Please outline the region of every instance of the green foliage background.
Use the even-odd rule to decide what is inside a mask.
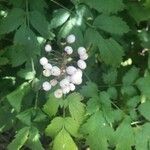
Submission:
[[[62,0],[0,0],[0,134],[0,149],[17,150],[23,149],[40,150],[48,149],[57,150],[84,150],[88,148],[92,150],[150,150],[150,52],[150,0]],[[79,46],[85,46],[88,50],[89,55],[88,64],[84,77],[84,83],[77,89],[76,93],[72,93],[66,97],[60,100],[55,99],[52,93],[46,93],[41,90],[41,84],[42,80],[39,59],[43,53],[44,46],[47,42],[52,44],[57,51],[61,51],[60,46],[61,39],[66,37],[70,33],[76,34],[77,42],[73,46],[75,50]],[[54,46],[58,43],[58,47]]]

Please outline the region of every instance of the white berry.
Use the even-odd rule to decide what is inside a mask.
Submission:
[[[74,52],[73,51],[72,47],[68,46],[67,45],[64,49],[67,54],[70,55]]]
[[[71,76],[71,82],[74,84],[78,85],[82,83],[82,79],[79,75],[78,77],[76,73],[75,75]]]
[[[63,94],[68,94],[70,91],[70,87],[68,86],[64,87],[62,87]]]
[[[75,37],[76,36],[72,34],[67,37],[67,42],[70,44],[74,43],[76,39]]]
[[[66,69],[67,74],[71,75],[75,73],[77,70],[74,66],[68,66]]]
[[[76,73],[74,73],[78,76],[82,77],[83,73],[81,69],[77,69]]]
[[[43,88],[43,90],[48,91],[51,89],[51,86],[49,82],[44,82],[42,86]]]
[[[52,75],[55,76],[59,76],[61,74],[61,70],[56,66],[53,66],[51,70]]]
[[[72,83],[70,83],[69,86],[71,91],[74,91],[75,89],[75,85]]]
[[[86,61],[80,60],[78,60],[77,64],[79,68],[84,70],[87,66],[85,62]]]
[[[56,86],[58,82],[56,79],[52,79],[50,82],[51,86]]]
[[[42,57],[40,60],[40,64],[44,66],[45,65],[48,63],[48,59],[46,57]]]
[[[46,64],[42,67],[46,70],[51,70],[52,69],[52,65],[49,63]]]
[[[78,50],[78,54],[80,55],[84,55],[86,53],[86,49],[83,47],[79,47]]]
[[[49,70],[44,70],[43,73],[44,76],[47,77],[51,76],[51,71]]]
[[[83,60],[87,60],[88,58],[88,54],[86,53],[82,55],[80,55],[80,59]]]
[[[62,89],[59,89],[54,92],[54,96],[57,98],[61,98],[63,95],[63,93]]]
[[[60,81],[60,86],[63,87],[67,87],[69,84],[69,82],[68,78],[66,78]]]
[[[47,52],[51,52],[52,50],[52,48],[50,44],[47,44],[45,47],[45,51]]]

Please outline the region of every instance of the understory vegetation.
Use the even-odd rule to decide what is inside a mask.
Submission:
[[[0,0],[0,150],[92,150],[150,150],[150,0]],[[42,75],[43,70],[39,61],[43,56],[48,57],[49,54],[44,51],[45,47],[48,43],[56,54],[50,58],[58,63],[57,56],[64,52],[63,48],[66,43],[66,38],[70,35],[74,35],[76,41],[70,45],[75,53],[79,47],[85,47],[87,51],[87,57],[86,64],[81,63],[77,65],[83,69],[82,84],[76,86],[74,91],[60,96],[53,89],[47,92],[43,90],[42,84],[45,80],[50,82],[51,76],[47,78]],[[74,61],[79,61],[75,56]],[[66,52],[71,54],[71,51]],[[45,89],[48,90],[46,85]]]

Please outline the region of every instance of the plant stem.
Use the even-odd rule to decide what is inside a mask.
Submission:
[[[26,0],[26,16],[27,24],[28,28],[30,25],[29,12],[29,7],[28,0]]]

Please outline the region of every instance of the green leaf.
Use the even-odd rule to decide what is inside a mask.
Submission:
[[[117,99],[118,93],[117,89],[114,87],[109,87],[107,90],[107,92],[109,95],[111,99]]]
[[[17,74],[18,76],[26,80],[33,80],[35,77],[35,72],[30,69],[26,68],[28,69],[20,69],[18,73]]]
[[[6,107],[1,107],[0,110],[0,133],[1,133],[8,130],[13,127],[13,121],[15,118],[14,114],[9,112],[12,111]]]
[[[78,132],[79,127],[79,123],[74,120],[73,118],[69,117],[64,118],[60,117],[56,117],[50,122],[52,123],[48,125],[45,131],[45,132],[47,136],[51,136],[53,138],[63,129],[61,128],[65,128],[67,132],[71,134],[72,136],[77,137],[79,135]]]
[[[28,57],[27,59],[31,58],[29,57],[34,57],[35,55],[39,55],[40,51],[39,45],[35,34],[34,35],[33,31],[24,24],[23,24],[16,33],[14,39],[14,43],[15,45],[19,45],[24,46],[26,57]]]
[[[39,139],[40,139],[40,135],[38,129],[34,127],[33,126],[30,130],[29,136],[28,140],[26,144],[27,146],[28,147],[33,150],[44,150],[44,149]]]
[[[134,146],[135,141],[134,136],[133,130],[130,124],[131,122],[130,123],[129,119],[125,119],[120,125],[115,132],[116,146],[116,150],[131,150],[131,146]]]
[[[104,39],[99,33],[99,32],[93,29],[88,28],[86,31],[85,38],[85,40],[88,46],[89,46],[93,45],[91,46],[97,47],[99,48],[100,56],[101,60],[105,62],[106,64],[110,65],[115,66],[120,64],[122,60],[123,55],[124,57],[124,52],[122,47],[121,47],[119,43],[118,43],[113,39],[112,38],[108,39]]]
[[[139,3],[140,4],[136,3],[133,3],[129,4],[127,8],[128,8],[128,11],[130,15],[134,18],[137,23],[140,23],[141,21],[145,21],[149,19],[150,19],[150,9],[145,7]]]
[[[135,132],[135,142],[136,150],[148,150],[149,149],[150,135],[150,123],[145,123],[144,125],[136,127]]]
[[[85,105],[81,102],[82,98],[83,97],[79,94],[77,93],[74,93],[70,94],[67,98],[67,99],[69,106],[69,111],[73,119],[74,118],[77,122],[81,123],[84,117],[85,111]]]
[[[37,109],[35,109],[32,111],[35,116],[34,117],[33,121],[39,123],[37,122],[42,122],[46,120],[47,119],[47,115],[39,108]]]
[[[105,84],[112,85],[116,83],[117,79],[117,70],[113,68],[111,68],[105,73],[103,73],[103,80]]]
[[[86,139],[87,144],[90,146],[90,149],[95,150],[108,150],[108,145],[107,141],[109,141],[109,139],[112,135],[113,131],[113,129],[108,126],[105,119],[102,114],[102,112],[97,112],[89,118],[85,124],[83,124],[81,131],[87,136]]]
[[[101,12],[104,13],[115,13],[124,9],[124,5],[122,1],[123,0],[112,0],[114,1],[110,0],[97,0],[99,1],[95,0],[80,0],[80,1],[85,3],[86,4],[90,6],[90,7],[95,9],[101,13]]]
[[[82,86],[82,89],[80,91],[81,94],[86,97],[92,97],[98,94],[98,88],[96,84],[92,82],[87,82],[85,86]]]
[[[27,110],[26,110],[18,114],[16,117],[23,123],[30,126],[31,124],[32,110],[33,109],[29,109]]]
[[[8,58],[4,57],[0,57],[0,66],[3,66],[8,64],[9,62]]]
[[[7,150],[20,150],[23,145],[24,145],[28,138],[29,132],[29,128],[27,127],[22,128],[21,131],[20,129],[16,135],[14,140],[9,144],[7,148],[9,149]]]
[[[144,6],[148,8],[150,8],[150,0],[145,0]]]
[[[76,145],[71,137],[67,132],[65,129],[62,129],[59,133],[54,140],[53,149],[54,150],[77,150],[78,149]]]
[[[119,43],[118,43],[113,39],[112,38],[108,39],[103,39],[100,35],[99,41],[98,48],[99,46],[100,56],[101,58],[106,64],[114,66],[120,65],[121,61],[122,61],[122,57],[124,56],[124,52],[122,47],[121,47]]]
[[[51,19],[50,28],[56,28],[64,24],[68,19],[70,15],[70,13],[64,9],[59,9],[54,11],[53,18]]]
[[[33,11],[31,12],[30,13],[30,21],[32,25],[44,38],[49,39],[50,33],[49,35],[48,27],[48,23],[44,15],[41,14],[37,11]]]
[[[7,17],[3,19],[1,23],[0,24],[0,34],[5,34],[11,32],[15,30],[21,25],[22,25],[25,20],[25,13],[23,9],[17,8],[13,8],[9,13]]]
[[[136,84],[138,88],[141,92],[142,94],[148,97],[150,97],[150,92],[149,88],[150,86],[150,77],[148,76],[146,77],[144,77],[137,80]]]
[[[64,121],[65,126],[64,124],[66,131],[68,131],[72,136],[77,137],[79,135],[78,132],[79,126],[78,122],[76,122],[73,118],[69,117],[66,117]]]
[[[123,35],[123,34],[128,32],[129,31],[129,27],[128,26],[120,17],[114,16],[101,15],[97,17],[94,22],[94,26],[95,26],[100,29],[110,33],[113,34]]]
[[[127,86],[128,85],[132,85],[130,84],[134,83],[134,81],[138,78],[139,74],[139,69],[135,67],[132,67],[125,75],[123,78],[123,85]]]
[[[59,107],[60,102],[58,101],[62,101],[62,99],[58,100],[54,95],[55,94],[50,94],[46,103],[43,107],[43,111],[51,117],[55,115],[56,115],[57,112]]]
[[[46,12],[45,11],[45,8],[47,8],[47,3],[43,0],[31,0],[33,1],[29,1],[30,6],[32,10],[37,10],[42,13]]]
[[[99,111],[100,107],[99,104],[98,100],[99,102],[99,97],[95,95],[96,96],[94,96],[88,100],[86,110],[88,111],[86,112],[89,116],[90,115],[98,111]]]
[[[55,117],[51,122],[51,124],[47,126],[47,127],[45,131],[45,132],[47,136],[51,136],[53,138],[60,132],[64,125],[64,118],[60,117]]]
[[[150,32],[145,30],[144,28],[143,31],[142,29],[140,33],[138,33],[139,39],[140,37],[141,45],[145,48],[150,48]]]
[[[139,111],[142,115],[143,116],[148,120],[150,121],[150,101],[147,101],[143,103],[139,106],[138,111],[139,109]]]
[[[11,64],[12,64],[12,67],[16,67],[21,65],[27,61],[27,58],[24,47],[22,46],[16,45],[11,46],[8,50],[7,55],[9,59]]]
[[[24,97],[29,90],[29,84],[27,83],[23,83],[25,84],[22,84],[19,88],[7,95],[7,98],[9,102],[16,111],[19,112],[21,108],[21,104]]]

